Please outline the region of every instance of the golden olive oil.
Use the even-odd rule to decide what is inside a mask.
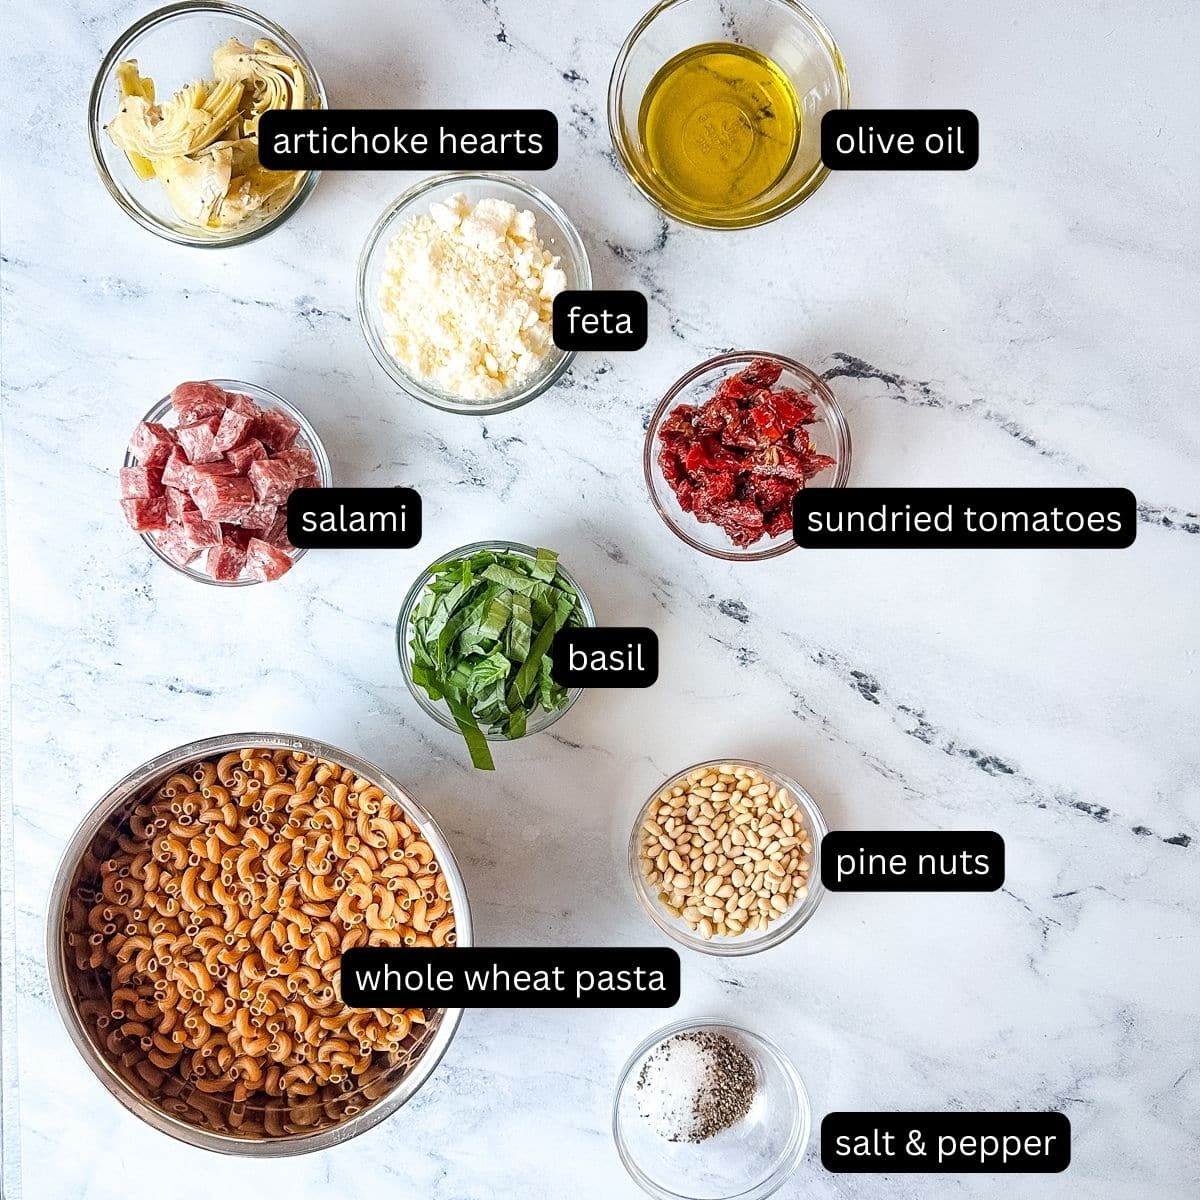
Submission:
[[[639,134],[650,166],[669,195],[663,198],[685,218],[718,215],[732,219],[771,189],[790,168],[800,139],[800,105],[791,83],[775,63],[755,50],[733,43],[710,43],[691,48],[670,59],[654,76],[643,95],[639,116]]]

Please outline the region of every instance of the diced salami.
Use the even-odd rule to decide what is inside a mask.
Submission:
[[[318,474],[315,460],[312,454],[308,449],[298,446],[294,446],[274,456],[273,462],[286,465],[292,472],[295,479],[299,479]]]
[[[162,530],[167,529],[167,511],[165,495],[154,498],[134,498],[122,499],[120,503],[130,526],[136,531],[143,532]]]
[[[295,476],[286,464],[280,464],[270,459],[254,460],[248,469],[247,476],[253,487],[257,501],[262,504],[271,504],[278,506],[285,503],[295,484]]]
[[[207,572],[213,579],[223,582],[232,582],[238,579],[246,563],[247,553],[246,549],[227,541],[208,549],[205,563]]]
[[[257,503],[241,518],[235,523],[241,528],[263,534],[274,522],[279,510],[279,506],[270,502]]]
[[[226,451],[225,456],[226,461],[234,466],[239,474],[245,474],[254,460],[267,458],[267,451],[257,439],[249,438],[244,442]]]
[[[167,504],[168,521],[178,524],[185,512],[199,512],[195,504],[187,492],[173,487],[166,487],[165,492]]]
[[[170,455],[162,469],[162,483],[168,487],[182,489],[186,488],[189,477],[189,465],[188,460],[181,447],[175,444],[172,448]]]
[[[224,455],[215,448],[215,437],[220,424],[220,417],[210,416],[195,423],[179,426],[176,432],[180,443],[190,463],[194,464],[220,461]]]
[[[284,507],[279,512],[270,528],[263,533],[263,539],[272,545],[289,552],[295,551],[295,547],[288,537],[287,532],[287,511]]]
[[[290,415],[278,409],[262,411],[255,421],[253,432],[255,437],[271,450],[278,452],[291,448],[300,432],[300,426]]]
[[[249,543],[245,567],[250,576],[261,581],[274,581],[291,569],[292,561],[289,555],[281,549],[261,539],[252,538]]]
[[[245,515],[253,505],[255,497],[253,488],[248,480],[234,476],[225,477],[209,476],[200,480],[192,491],[192,498],[205,518],[214,521],[234,521]]]
[[[129,443],[129,451],[137,458],[140,465],[146,467],[159,467],[166,463],[176,442],[174,433],[161,423],[141,422],[136,428]]]
[[[170,527],[164,532],[158,535],[155,540],[156,545],[173,561],[181,565],[187,565],[194,561],[202,552],[202,547],[190,543],[179,527]]]
[[[257,418],[251,415],[239,412],[231,408],[226,408],[222,414],[219,427],[214,438],[214,449],[224,453],[241,443]]]
[[[219,523],[208,520],[198,511],[186,512],[181,516],[181,524],[183,533],[191,544],[201,547],[205,547],[222,544],[222,531]]]
[[[220,418],[228,403],[227,393],[217,385],[206,381],[193,381],[179,384],[171,393],[171,404],[181,426],[193,424],[214,416]]]
[[[315,474],[297,480],[295,487],[298,490],[304,488],[319,488],[321,484],[319,477]]]
[[[235,411],[256,418],[263,410],[248,396],[238,393],[227,393],[229,407]]]
[[[236,477],[242,475],[235,466],[226,461],[222,460],[217,462],[192,464],[186,467],[183,486],[185,491],[192,492],[199,483],[206,478],[221,477]]]
[[[164,487],[160,470],[140,466],[120,469],[119,475],[120,485],[121,498],[155,498],[164,494]]]

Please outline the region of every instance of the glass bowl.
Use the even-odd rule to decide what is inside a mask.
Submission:
[[[692,765],[679,772],[656,788],[640,809],[630,835],[628,850],[629,868],[636,896],[643,910],[660,929],[679,944],[696,951],[722,957],[746,956],[774,947],[790,937],[810,920],[825,894],[821,879],[821,841],[829,829],[813,797],[793,779],[761,763],[743,759],[723,758]],[[780,787],[788,790],[803,815],[806,829],[812,840],[811,863],[807,895],[773,919],[765,929],[748,931],[736,936],[716,936],[707,940],[694,931],[682,917],[675,916],[663,904],[654,885],[650,884],[643,872],[641,857],[641,834],[651,806],[661,793],[683,783],[692,772],[714,770],[724,766],[752,768]]]
[[[635,1182],[657,1200],[760,1200],[775,1193],[794,1172],[804,1154],[811,1130],[811,1107],[804,1084],[791,1062],[775,1044],[758,1033],[714,1019],[680,1021],[661,1030],[641,1043],[623,1069],[617,1087],[612,1120],[614,1138],[620,1159]],[[700,1143],[672,1143],[661,1136],[644,1119],[638,1109],[637,1082],[643,1064],[654,1049],[673,1036],[698,1030],[723,1035],[745,1053],[754,1064],[758,1087],[749,1112],[739,1123]]]
[[[440,174],[422,181],[398,197],[380,216],[367,238],[359,260],[357,294],[358,313],[362,329],[377,362],[400,388],[416,399],[447,412],[486,415],[513,410],[545,392],[566,373],[576,354],[552,346],[540,367],[515,388],[499,396],[480,399],[465,398],[443,391],[431,382],[414,376],[388,351],[377,304],[389,243],[397,228],[409,218],[427,212],[430,205],[460,192],[473,203],[486,198],[502,199],[534,213],[538,236],[550,252],[560,258],[559,265],[566,275],[566,289],[585,290],[591,289],[591,267],[580,233],[559,205],[536,187],[503,173],[461,173]]]
[[[764,535],[758,542],[744,548],[735,546],[720,526],[702,522],[682,508],[658,465],[658,432],[677,404],[701,405],[708,400],[723,379],[740,371],[756,359],[767,359],[784,367],[778,384],[806,392],[817,408],[818,420],[807,428],[816,450],[835,459],[835,465],[815,476],[806,486],[813,488],[845,488],[849,479],[852,451],[850,431],[843,411],[825,381],[811,369],[786,356],[760,351],[743,351],[719,355],[700,364],[671,386],[651,417],[645,438],[643,460],[645,479],[653,505],[668,527],[685,543],[702,552],[727,561],[757,561],[776,557],[796,547],[791,529],[773,538]]]
[[[618,54],[609,84],[608,119],[613,146],[635,186],[666,214],[686,223],[713,229],[749,228],[778,218],[810,197],[829,174],[821,160],[820,129],[824,112],[849,107],[849,86],[842,56],[829,31],[815,15],[796,0],[661,0],[632,30]],[[642,99],[658,71],[674,57],[696,46],[715,44],[742,44],[770,58],[793,85],[800,111],[799,143],[789,166],[771,187],[735,212],[693,203],[678,195],[652,166],[640,128]]]
[[[297,1127],[288,1108],[302,1097],[244,1103],[245,1112],[234,1121],[230,1103],[200,1097],[142,1059],[132,1060],[128,1051],[118,1056],[96,1025],[96,1008],[111,991],[111,983],[94,968],[80,965],[67,937],[95,890],[97,870],[128,827],[133,809],[147,794],[187,764],[246,747],[289,750],[335,761],[377,784],[402,807],[433,852],[447,881],[456,920],[457,946],[470,946],[473,942],[470,909],[464,881],[452,851],[437,823],[399,782],[369,762],[314,739],[277,733],[247,732],[206,738],[160,754],[114,784],[82,821],[65,850],[53,883],[46,920],[47,960],[53,999],[72,1043],[106,1090],[132,1113],[156,1129],[190,1145],[232,1155],[267,1158],[307,1153],[341,1144],[371,1128],[408,1102],[435,1070],[455,1036],[463,1010],[435,1009],[423,1038],[390,1063],[380,1062],[372,1079],[322,1099],[323,1113],[312,1126]]]
[[[228,392],[244,394],[262,406],[281,409],[298,422],[300,429],[296,444],[309,450],[315,459],[322,488],[332,487],[332,468],[325,448],[315,430],[301,412],[278,395],[260,386],[246,382],[223,379],[207,380]],[[142,531],[139,535],[156,556],[177,572],[193,580],[219,587],[244,587],[263,582],[254,578],[244,577],[230,581],[217,580],[191,565],[180,564],[172,559],[158,546],[151,533]],[[169,394],[158,402],[140,419],[144,422],[165,423],[163,419],[172,415],[171,399]],[[137,465],[139,459],[127,450],[122,466],[129,467]],[[294,565],[307,552],[305,548],[297,548],[289,552]]]
[[[497,551],[516,555],[533,560],[537,549],[524,544],[502,540],[488,540],[465,545],[442,555],[420,574],[410,589],[404,601],[397,621],[396,632],[397,651],[404,678],[410,692],[421,708],[443,727],[458,732],[457,724],[443,701],[434,702],[412,677],[412,660],[408,632],[412,612],[434,574],[434,569],[447,562],[483,551]],[[529,717],[525,738],[547,729],[568,712],[583,693],[582,687],[568,690],[567,704],[552,713],[541,708]],[[594,610],[578,581],[560,562],[557,570],[575,590],[588,627],[596,625]],[[493,743],[510,741],[502,735],[484,733],[486,740]]]
[[[104,126],[117,112],[119,105],[116,73],[119,63],[134,57],[147,77],[154,80],[160,101],[196,79],[211,79],[213,51],[233,37],[249,44],[258,38],[269,38],[300,64],[318,108],[328,108],[328,99],[320,78],[309,59],[288,32],[270,20],[240,6],[215,0],[204,3],[177,3],[152,12],[124,32],[105,56],[93,84],[89,101],[89,137],[92,156],[103,184],[123,210],[141,226],[169,241],[186,246],[226,248],[250,242],[279,227],[312,194],[320,173],[308,172],[281,207],[253,217],[231,229],[209,231],[179,220],[160,182],[138,178],[126,156],[104,132]]]

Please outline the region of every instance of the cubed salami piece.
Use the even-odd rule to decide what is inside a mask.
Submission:
[[[226,408],[222,414],[219,427],[214,438],[214,449],[224,453],[241,443],[248,433],[256,418],[251,415],[239,412],[231,408]]]
[[[192,498],[205,518],[214,521],[234,521],[245,515],[255,503],[254,490],[248,480],[234,476],[209,476],[200,480],[192,490]]]
[[[178,418],[179,425],[190,425],[214,416],[220,418],[228,404],[228,395],[218,386],[208,381],[192,381],[179,384],[171,393],[171,405]]]
[[[245,551],[253,534],[252,532],[231,523],[221,523],[222,541],[226,544],[236,546]]]
[[[286,465],[291,469],[295,478],[299,479],[318,474],[315,460],[312,454],[308,449],[298,446],[294,446],[289,449],[281,452],[273,457],[272,462]]]
[[[195,504],[187,492],[173,487],[166,487],[165,492],[167,504],[168,520],[178,523],[185,512],[199,512]]]
[[[172,527],[156,537],[155,543],[172,561],[181,565],[187,565],[193,562],[203,551],[202,547],[190,543],[178,527]]]
[[[270,459],[262,459],[251,462],[247,475],[259,503],[278,506],[285,503],[296,482],[296,478],[289,466]]]
[[[234,465],[224,460],[215,462],[191,464],[186,469],[183,488],[191,493],[203,479],[217,477],[233,477],[241,474]]]
[[[220,417],[210,416],[195,423],[179,426],[176,431],[180,444],[191,464],[214,462],[222,459],[223,453],[215,448],[215,436],[220,424]]]
[[[239,578],[246,563],[247,550],[239,546],[226,541],[208,549],[205,563],[207,572],[213,579],[223,582],[232,582]]]
[[[237,412],[256,418],[263,410],[248,396],[238,393],[227,394],[229,408]]]
[[[189,465],[187,457],[182,448],[176,445],[172,449],[162,471],[162,482],[167,487],[181,489],[186,488],[189,480]]]
[[[121,468],[119,473],[120,485],[121,498],[155,498],[164,495],[164,488],[161,472],[156,469],[139,466],[133,467]]]
[[[267,451],[257,439],[251,438],[225,452],[225,460],[234,466],[239,474],[245,474],[254,460],[267,458]]]
[[[159,467],[166,463],[176,443],[175,434],[161,423],[141,422],[136,428],[129,442],[129,451],[137,458],[140,465],[146,467]]]
[[[241,518],[235,523],[241,528],[263,534],[274,522],[279,511],[279,506],[270,502],[257,503]]]
[[[206,547],[222,544],[222,532],[220,524],[214,521],[206,520],[198,510],[183,513],[180,522],[184,534],[190,543],[199,547]]]
[[[280,510],[273,524],[263,535],[263,539],[272,545],[289,552],[295,551],[295,547],[288,537],[287,530],[287,512],[285,508]]]
[[[252,538],[249,543],[246,561],[246,571],[251,577],[261,581],[275,581],[292,568],[292,561],[289,555],[281,549],[261,539]]]
[[[254,436],[272,451],[284,451],[292,447],[300,431],[300,426],[291,416],[279,409],[263,410],[254,423]]]
[[[130,526],[136,531],[143,532],[162,530],[167,529],[167,508],[165,495],[153,498],[136,498],[122,499],[120,503]]]
[[[297,480],[295,487],[298,490],[304,488],[317,488],[321,487],[321,482],[318,476],[314,474]]]

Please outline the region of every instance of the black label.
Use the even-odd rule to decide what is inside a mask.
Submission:
[[[296,547],[334,549],[406,549],[418,545],[422,530],[422,508],[419,494],[411,488],[300,488],[289,495],[287,506],[287,537]]]
[[[341,1002],[353,1008],[454,1007],[533,1008],[671,1008],[680,997],[680,960],[677,951],[667,948],[475,948],[355,947],[341,954]]]
[[[821,847],[821,871],[823,886],[832,891],[887,892],[914,891],[943,892],[994,891],[1002,886],[1005,876],[1005,846],[1000,834],[989,831],[949,832],[837,831],[823,837]]]
[[[558,158],[558,120],[550,110],[445,110],[435,109],[389,110],[354,109],[320,110],[272,109],[262,115],[258,128],[259,160],[270,170],[549,170]]]
[[[552,679],[563,687],[649,688],[658,679],[658,640],[655,631],[642,627],[594,627],[578,629],[564,629],[555,635],[551,645]]]
[[[815,549],[1054,549],[1075,548],[1120,549],[1132,545],[1136,537],[1137,513],[1135,495],[1126,488],[907,488],[801,489],[794,498],[794,539],[799,546]]]
[[[590,351],[594,350],[635,351],[644,347],[648,338],[648,308],[645,294],[631,290],[573,290],[559,293],[553,301],[553,337],[556,347],[566,351]]]
[[[821,1128],[821,1156],[824,1167],[834,1173],[1056,1173],[1067,1169],[1071,1159],[1071,1129],[1068,1117],[1058,1112],[997,1112],[907,1113],[835,1112],[824,1117]]]
[[[821,121],[821,155],[824,166],[836,170],[967,170],[976,165],[979,155],[979,123],[975,114],[965,109],[934,110],[880,109],[843,109],[828,111]]]

